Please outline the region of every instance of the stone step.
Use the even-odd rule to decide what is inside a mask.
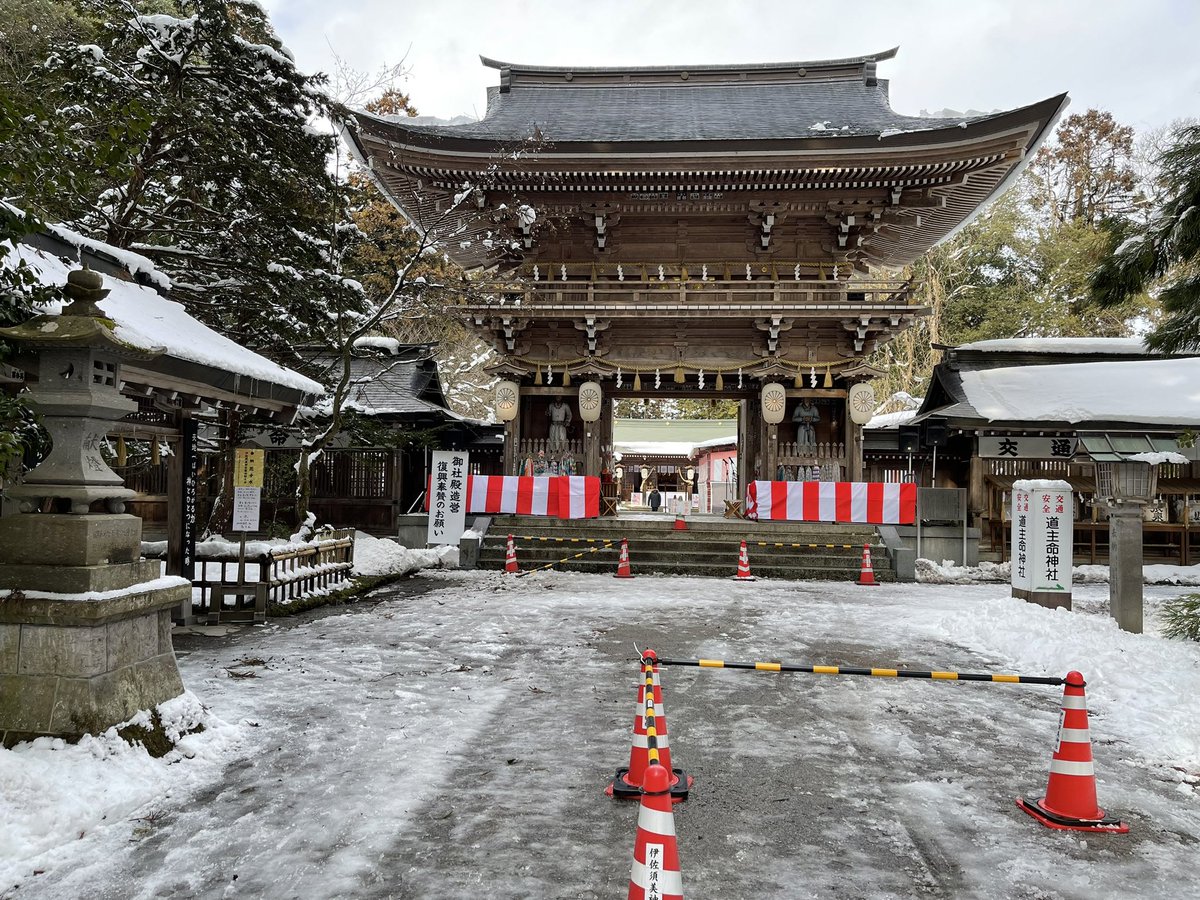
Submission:
[[[583,520],[565,520],[547,517],[496,516],[492,518],[489,533],[554,534],[566,534],[597,531],[613,534],[676,532],[674,518],[624,517]],[[766,540],[768,535],[836,535],[839,542],[843,536],[861,535],[874,536],[875,530],[873,526],[858,524],[784,522],[756,522],[748,520],[728,520],[714,516],[698,516],[685,518],[686,532],[697,533],[743,533],[748,539],[752,534]]]
[[[478,566],[487,569],[503,569],[507,536],[514,535],[519,566],[527,570],[550,564],[560,571],[615,573],[621,538],[628,538],[633,572],[725,577],[735,574],[740,544],[745,539],[752,569],[756,576],[798,580],[857,581],[863,545],[871,546],[874,571],[879,580],[894,580],[890,560],[871,526],[816,523],[758,523],[741,520],[727,520],[715,517],[689,517],[686,530],[675,530],[673,517],[584,520],[569,521],[536,517],[495,517],[481,548]],[[605,541],[612,541],[613,547],[598,549]]]
[[[800,565],[782,566],[759,564],[751,560],[752,574],[756,577],[782,580],[831,581],[853,583],[857,581],[859,574],[858,568],[837,567],[833,568]],[[662,562],[649,566],[631,560],[631,570],[634,576],[675,575],[703,577],[732,577],[736,572],[736,564],[712,565],[681,560]],[[616,560],[597,560],[592,556],[583,559],[560,564],[547,571],[555,571],[597,574],[614,574],[616,570]],[[895,581],[894,575],[891,570],[874,567],[875,579],[882,582]],[[535,563],[519,560],[520,568],[526,571],[537,568]]]
[[[787,565],[793,564],[833,568],[854,568],[856,572],[861,563],[861,551],[842,554],[807,552],[784,553],[772,548],[748,548],[748,556],[752,564],[761,560],[764,564]],[[739,547],[696,550],[648,549],[640,545],[630,544],[630,559],[645,565],[662,561],[691,560],[717,566],[724,564],[736,565]],[[598,558],[618,558],[619,549],[618,545],[592,553],[588,551],[598,545],[560,545],[517,546],[516,555],[521,564],[537,565],[566,558],[582,552]],[[507,550],[503,544],[482,549],[479,558],[481,567],[503,566]],[[890,561],[881,547],[872,551],[873,568],[890,567]]]

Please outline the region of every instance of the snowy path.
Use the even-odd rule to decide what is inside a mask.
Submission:
[[[82,836],[9,861],[0,841],[0,897],[12,897],[591,898],[625,895],[637,807],[608,800],[600,791],[627,757],[637,679],[634,644],[668,655],[1062,675],[1074,666],[1086,674],[1101,803],[1131,822],[1130,837],[1047,831],[1015,807],[1014,796],[1043,794],[1058,716],[1059,688],[666,668],[662,678],[674,760],[697,778],[691,798],[675,811],[688,898],[1059,898],[1200,896],[1193,858],[1200,831],[1200,806],[1190,784],[1200,772],[1200,728],[1190,706],[1200,687],[1200,646],[1120,633],[1103,614],[1106,585],[1077,588],[1079,612],[1051,612],[1010,600],[1005,585],[839,585],[541,574],[517,580],[490,573],[444,573],[434,591],[288,627],[273,625],[180,658],[186,684],[232,727],[212,732],[224,775],[204,752],[165,768],[180,787],[165,798],[161,782],[124,783],[121,813]],[[73,766],[90,779],[111,764],[73,747],[51,752],[40,745],[0,756],[0,778],[34,789],[49,755],[57,765],[44,802],[61,813]],[[1176,588],[1147,588],[1151,600],[1178,594]],[[112,801],[83,794],[89,812]],[[258,676],[231,679],[227,667]],[[267,666],[236,665],[256,656]]]

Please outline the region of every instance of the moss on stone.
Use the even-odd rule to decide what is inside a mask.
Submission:
[[[118,728],[117,732],[119,736],[132,746],[142,746],[152,758],[162,758],[175,748],[175,743],[167,733],[158,711],[154,709],[151,713],[151,721],[149,727],[139,724],[130,723]],[[182,733],[184,735],[204,732],[205,726],[198,722],[194,727]]]

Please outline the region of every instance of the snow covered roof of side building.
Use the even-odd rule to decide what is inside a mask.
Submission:
[[[917,410],[903,410],[896,412],[876,415],[864,425],[864,429],[881,429],[894,428],[912,421],[918,415]]]
[[[934,374],[938,389],[931,392],[921,416],[937,415],[942,417],[1014,423],[1033,422],[1129,424],[1192,428],[1200,425],[1200,357],[1108,361],[954,371],[942,367]]]
[[[727,447],[731,446],[736,449],[738,441],[738,436],[735,432],[725,436],[713,438],[694,443],[693,446],[694,450],[702,450]]]
[[[268,406],[294,406],[305,397],[311,398],[324,394],[324,388],[317,382],[253,352],[198,321],[185,310],[184,306],[161,295],[151,284],[158,284],[164,278],[152,268],[138,267],[142,284],[105,274],[103,286],[111,292],[98,304],[104,315],[115,323],[115,337],[135,348],[161,352],[165,358],[184,364],[191,380],[219,389],[221,393],[246,402],[271,401]],[[82,255],[108,246],[90,242],[83,246],[54,231],[53,236],[39,235],[38,247],[24,242],[0,246],[0,265],[12,266],[22,259],[45,285],[65,285],[69,271],[78,268]],[[127,372],[160,368],[161,360],[126,365]],[[57,238],[62,242],[61,249],[75,252],[53,253],[46,243]],[[62,305],[54,303],[42,311],[57,315]],[[278,394],[281,387],[289,396]]]
[[[955,351],[969,351],[1001,353],[1077,354],[1132,355],[1140,356],[1158,355],[1146,347],[1142,337],[1057,337],[1053,338],[1025,338],[985,340],[967,343],[955,347]]]

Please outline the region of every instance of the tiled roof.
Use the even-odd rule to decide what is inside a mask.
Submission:
[[[862,137],[951,128],[993,116],[953,118],[907,116],[896,113],[889,105],[887,80],[874,77],[875,60],[890,58],[894,50],[872,56],[822,62],[740,66],[650,67],[620,69],[568,69],[511,65],[484,59],[485,64],[501,69],[502,85],[489,87],[486,114],[481,121],[452,126],[415,126],[398,117],[389,120],[404,130],[448,137],[490,141],[521,141],[533,138],[550,142],[614,142],[763,140]]]
[[[426,354],[429,349],[423,346],[402,347],[399,355],[366,355],[351,359],[351,377],[347,400],[348,407],[364,415],[383,415],[461,419],[448,408],[442,390],[435,360]],[[320,357],[313,361],[315,367],[334,366],[334,359]]]

